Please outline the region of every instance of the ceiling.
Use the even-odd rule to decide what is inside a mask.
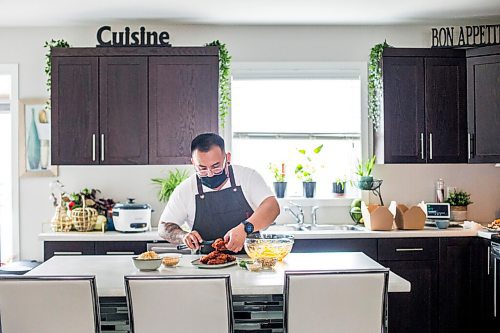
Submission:
[[[388,0],[231,0],[89,0],[78,2],[67,0],[0,0],[0,26],[61,26],[86,25],[107,23],[136,22],[142,24],[166,23],[173,24],[258,25],[378,25],[411,24],[445,25],[455,23],[477,23],[481,21],[500,23],[500,0],[420,0],[416,1]]]

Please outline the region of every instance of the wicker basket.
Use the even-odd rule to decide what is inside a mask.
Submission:
[[[85,203],[85,199],[82,195],[82,199],[83,207],[81,208],[76,208],[72,210],[72,218],[74,227],[78,231],[89,231],[93,230],[97,220],[98,214],[97,210],[93,208],[87,208]]]
[[[73,226],[73,222],[71,218],[68,216],[67,211],[65,207],[61,205],[61,200],[60,203],[56,208],[55,213],[51,221],[51,226],[53,231],[56,232],[67,232],[71,230]]]

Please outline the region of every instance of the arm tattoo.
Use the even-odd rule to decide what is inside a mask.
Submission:
[[[171,243],[176,244],[181,244],[182,242],[183,236],[187,233],[181,229],[177,224],[169,222],[161,222],[159,225],[159,236]]]

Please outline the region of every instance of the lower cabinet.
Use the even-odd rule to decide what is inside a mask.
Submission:
[[[475,257],[476,252],[477,238],[473,237],[462,237],[458,238],[440,238],[439,261],[439,298],[438,302],[439,310],[439,333],[451,332],[455,333],[462,332],[475,332],[477,329],[477,320],[475,320],[473,314],[477,305],[474,301],[476,287],[479,282],[475,280],[476,275],[473,270],[473,266],[478,258]]]
[[[133,255],[137,255],[143,252],[147,251],[147,243],[166,243],[163,241],[155,241],[150,241],[44,241],[44,261],[49,259],[55,255]]]
[[[407,293],[389,293],[389,312],[388,327],[390,332],[421,333],[430,333],[437,332],[438,324],[438,313],[437,309],[438,297],[438,240],[434,238],[403,238],[399,239],[378,239],[378,262],[411,283],[411,291]]]
[[[55,255],[95,255],[95,247],[93,241],[44,241],[44,261],[49,259]]]
[[[377,239],[296,239],[291,252],[298,253],[325,252],[362,252],[377,261]]]

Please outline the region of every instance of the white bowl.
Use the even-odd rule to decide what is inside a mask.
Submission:
[[[132,257],[133,261],[136,268],[142,271],[152,271],[156,270],[161,266],[162,260],[161,258],[155,259],[139,259],[136,257]]]

